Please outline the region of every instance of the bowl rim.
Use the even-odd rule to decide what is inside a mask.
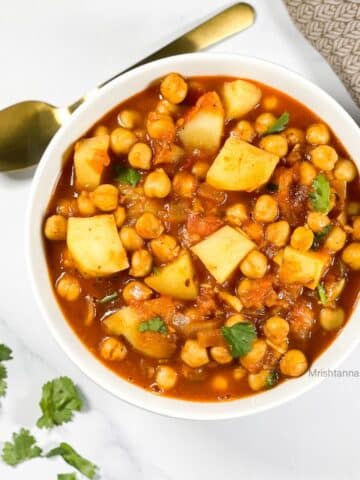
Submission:
[[[82,343],[65,318],[56,300],[47,271],[44,279],[44,262],[46,262],[41,229],[50,195],[45,202],[43,190],[52,191],[58,181],[63,156],[71,144],[69,138],[77,139],[87,130],[80,126],[87,123],[89,128],[109,110],[139,91],[134,85],[142,82],[148,84],[152,81],[171,71],[183,72],[187,67],[196,72],[200,67],[202,75],[207,75],[218,65],[219,72],[211,75],[223,75],[222,70],[236,63],[236,67],[248,71],[256,69],[282,79],[284,87],[293,84],[303,89],[304,96],[310,99],[315,99],[331,112],[331,119],[336,123],[336,117],[341,118],[341,135],[336,131],[337,136],[351,155],[360,171],[360,160],[356,152],[357,138],[352,139],[351,134],[359,135],[359,129],[348,113],[331,97],[319,87],[300,75],[284,67],[268,61],[253,57],[234,54],[210,53],[198,53],[173,56],[151,62],[131,70],[112,80],[102,88],[95,91],[73,114],[54,136],[43,155],[32,182],[26,216],[25,231],[25,248],[27,269],[34,296],[47,325],[56,341],[75,365],[94,382],[105,390],[126,402],[151,412],[175,418],[198,420],[230,419],[257,413],[273,408],[296,398],[320,383],[324,379],[325,375],[311,376],[309,373],[292,381],[286,381],[276,388],[250,396],[223,402],[200,402],[183,400],[157,395],[128,382],[100,362]],[[347,323],[333,342],[312,364],[313,369],[323,370],[334,369],[353,351],[360,341],[360,321],[359,308],[355,308]],[[133,90],[132,94],[120,95],[120,99],[112,99],[123,89]],[[273,87],[278,80],[270,82],[258,80]],[[46,181],[48,175],[52,176],[52,184]],[[102,115],[95,117],[97,111],[103,111]],[[55,170],[54,163],[55,159],[58,165]],[[49,299],[49,286],[52,291]],[[93,116],[95,120],[86,120]],[[297,99],[296,95],[289,94]]]

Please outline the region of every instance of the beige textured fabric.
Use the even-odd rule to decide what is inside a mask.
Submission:
[[[341,79],[356,102],[360,107],[360,0],[284,0],[291,17],[298,28],[319,52],[324,56]]]

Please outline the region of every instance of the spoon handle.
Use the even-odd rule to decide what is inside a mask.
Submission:
[[[148,63],[148,62],[173,55],[196,52],[202,50],[246,29],[252,25],[255,19],[255,12],[252,6],[246,3],[241,2],[233,5],[215,15],[193,29],[133,65],[129,67],[102,83],[98,88],[102,87],[124,73],[138,66]],[[72,112],[85,100],[85,96],[69,107],[69,111]]]

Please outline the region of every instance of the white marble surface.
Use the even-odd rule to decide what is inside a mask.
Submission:
[[[0,401],[0,444],[21,426],[31,427],[43,446],[50,446],[63,438],[101,466],[101,478],[105,480],[171,480],[207,478],[213,480],[228,478],[294,480],[320,480],[357,479],[360,467],[359,444],[360,436],[359,379],[327,379],[320,387],[283,407],[256,416],[225,422],[188,422],[159,417],[123,403],[97,387],[71,363],[52,338],[33,299],[25,269],[24,246],[24,215],[31,179],[30,172],[24,174],[0,175],[0,340],[13,348],[15,359],[9,363],[9,389],[6,399]],[[68,104],[98,83],[155,49],[205,16],[227,4],[224,0],[184,0],[177,2],[134,0],[130,2],[83,0],[0,0],[0,108],[17,100],[39,98],[58,104]],[[245,53],[277,62],[297,71],[317,83],[336,98],[356,120],[360,121],[360,113],[337,78],[318,53],[310,47],[292,25],[280,0],[252,0],[258,12],[257,23],[253,28],[215,47],[212,51]],[[48,434],[32,427],[39,415],[38,401],[42,383],[58,375],[69,375],[81,388],[87,400],[86,412],[76,415],[75,421]],[[13,469],[0,464],[0,478],[6,480],[48,480],[56,478],[56,473],[72,471],[63,461],[38,459]],[[360,365],[360,349],[348,358],[343,367],[357,369]]]

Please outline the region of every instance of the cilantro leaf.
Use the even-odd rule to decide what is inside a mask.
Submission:
[[[136,170],[130,167],[125,167],[121,165],[117,165],[116,168],[116,175],[114,179],[115,181],[123,183],[127,183],[134,187],[134,185],[135,187],[141,178],[141,177],[140,173]]]
[[[74,473],[67,473],[65,474],[58,474],[57,476],[57,480],[76,480],[76,474]]]
[[[323,173],[319,173],[313,181],[312,185],[312,189],[309,193],[309,198],[312,206],[315,210],[323,213],[327,213],[330,208],[330,186],[329,182],[327,178]]]
[[[144,321],[140,323],[138,329],[140,332],[144,332],[148,331],[157,332],[164,334],[168,333],[167,327],[163,320],[162,321],[161,317],[157,316],[147,321]]]
[[[277,384],[279,380],[279,375],[277,371],[275,370],[274,370],[270,372],[266,380],[266,386],[267,388],[271,388]]]
[[[98,301],[99,304],[104,304],[109,303],[118,298],[119,295],[116,291],[111,294],[107,295],[100,299]]]
[[[284,130],[286,127],[290,119],[290,115],[289,112],[284,112],[268,129],[263,135],[273,134],[274,133],[278,133]]]
[[[82,407],[82,400],[77,389],[70,378],[66,377],[60,377],[44,384],[42,388],[42,397],[39,403],[43,414],[37,421],[37,426],[40,428],[51,428],[56,425],[60,425],[71,420],[73,415],[73,411],[80,411]]]
[[[88,478],[93,479],[97,473],[98,467],[94,464],[77,453],[69,444],[62,442],[59,446],[49,451],[46,455],[46,457],[51,457],[59,455],[63,458],[65,462],[72,466]]]
[[[240,357],[248,353],[251,349],[253,341],[257,338],[255,327],[250,323],[245,322],[243,323],[238,323],[230,327],[224,326],[221,329],[222,334],[230,348],[230,352],[233,357]]]
[[[19,433],[13,433],[12,437],[13,443],[9,442],[5,442],[2,453],[2,459],[5,463],[9,465],[14,466],[27,460],[37,457],[41,456],[42,451],[40,447],[36,445],[36,441],[34,437],[30,434],[29,430],[22,428]]]
[[[314,239],[311,248],[314,250],[318,250],[324,241],[327,236],[330,232],[332,230],[333,226],[334,225],[330,224],[326,226],[325,226],[322,230],[314,235]]]
[[[0,397],[1,397],[5,396],[7,388],[7,380],[6,382],[7,376],[7,371],[5,367],[0,363]]]
[[[12,350],[4,344],[0,344],[0,361],[7,361],[12,359]]]
[[[317,286],[317,290],[319,297],[320,300],[323,305],[326,305],[327,301],[327,298],[325,289],[322,283],[319,283]]]

